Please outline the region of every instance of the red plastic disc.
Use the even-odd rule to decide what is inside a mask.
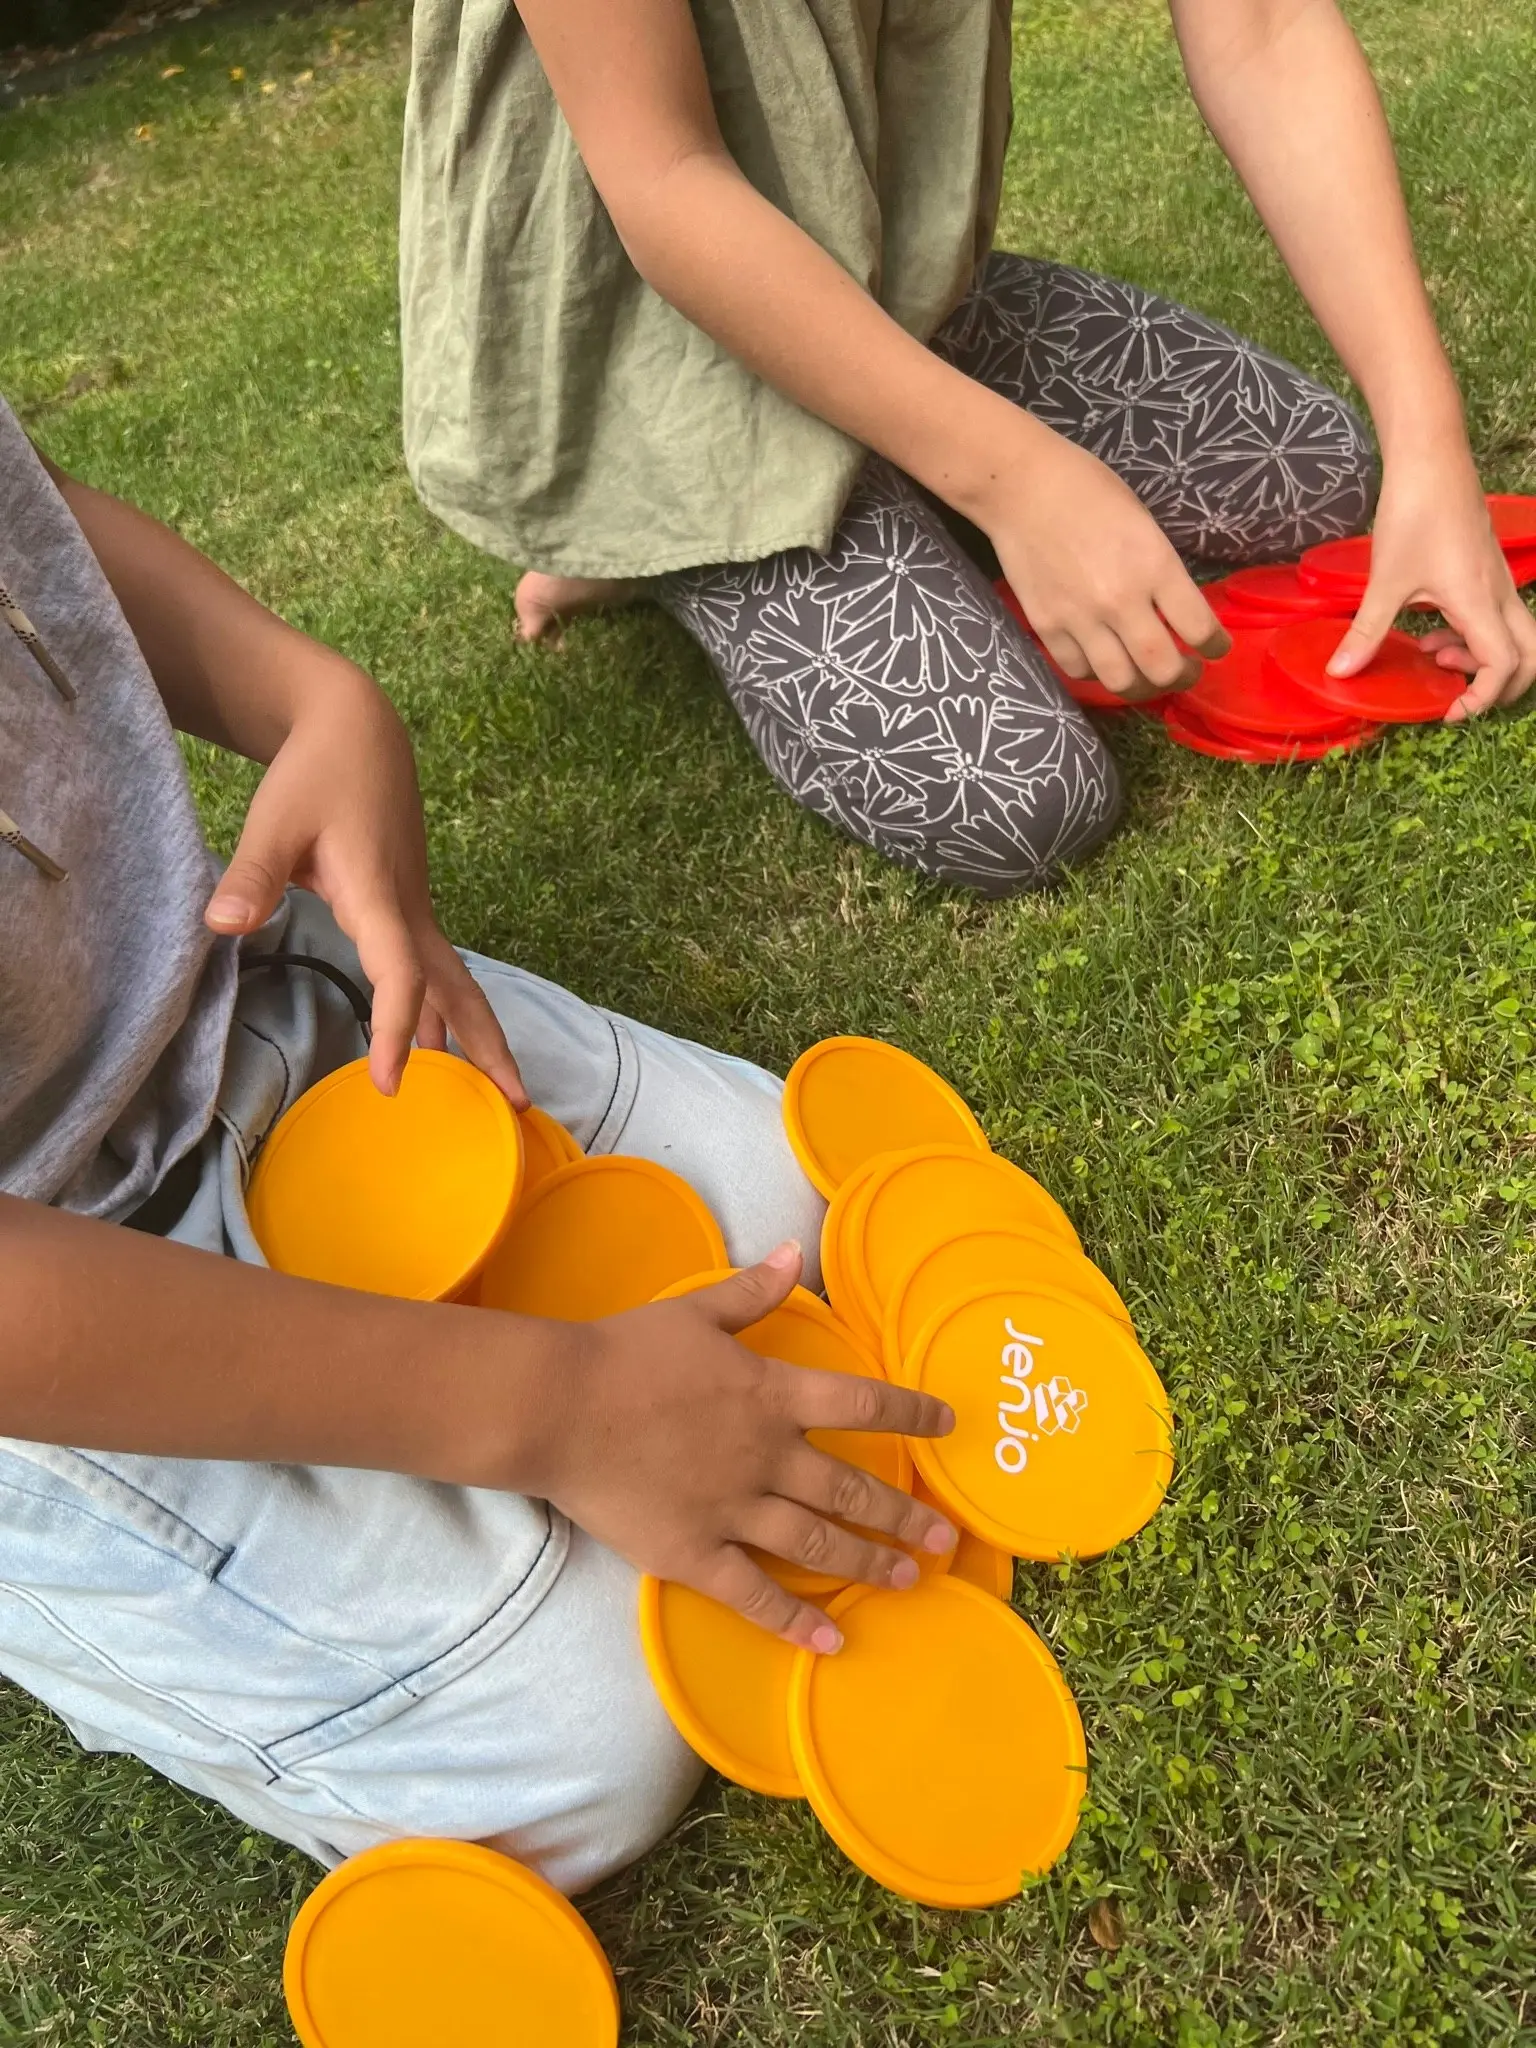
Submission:
[[[1234,634],[1240,631],[1268,631],[1292,622],[1299,614],[1279,610],[1245,601],[1230,594],[1225,583],[1203,586],[1202,593],[1221,624]],[[1326,601],[1319,596],[1317,601],[1320,606]]]
[[[1343,722],[1338,712],[1274,671],[1265,658],[1275,634],[1267,630],[1235,630],[1233,651],[1221,660],[1207,664],[1198,682],[1179,699],[1179,710],[1193,712],[1200,722],[1220,734],[1299,740],[1339,736]],[[1341,638],[1347,622],[1335,621],[1337,634]]]
[[[1171,705],[1164,720],[1170,738],[1187,749],[1215,759],[1267,764],[1315,761],[1334,751],[1352,751],[1379,737],[1384,727],[1357,720],[1342,722],[1330,734],[1290,740],[1247,733],[1238,728],[1222,726],[1181,705]]]
[[[1512,494],[1489,494],[1486,501],[1495,533],[1507,553],[1513,548],[1536,547],[1536,496]]]
[[[1536,582],[1536,543],[1529,546],[1514,546],[1506,550],[1506,556],[1517,588],[1523,588]]]
[[[1364,595],[1369,581],[1371,561],[1371,539],[1367,534],[1325,543],[1305,552],[1298,566],[1298,579],[1302,588],[1321,598],[1345,599],[1351,611]]]
[[[1400,724],[1439,721],[1467,687],[1467,678],[1440,667],[1411,635],[1389,632],[1377,655],[1365,670],[1344,679],[1326,673],[1341,636],[1337,618],[1302,621],[1277,633],[1267,658],[1282,676],[1342,716]]]
[[[1255,567],[1241,570],[1225,579],[1225,598],[1235,606],[1274,615],[1274,623],[1285,623],[1297,617],[1316,616],[1321,608],[1320,593],[1300,583],[1297,563]]]

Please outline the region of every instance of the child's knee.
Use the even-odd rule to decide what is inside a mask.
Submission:
[[[526,1818],[484,1840],[533,1867],[566,1894],[582,1892],[644,1856],[671,1831],[696,1791],[705,1767],[677,1732],[655,1690],[641,1650],[637,1617],[637,1576],[632,1567],[575,1528],[563,1578],[573,1599],[566,1614],[548,1616],[563,1639],[544,1679],[535,1711],[546,1723],[540,1785],[526,1796]]]
[[[997,778],[973,794],[964,814],[939,824],[906,846],[887,848],[899,859],[938,880],[996,898],[1048,887],[1068,869],[1093,853],[1113,832],[1123,808],[1122,782],[1112,754],[1086,720],[1079,720],[1058,760],[1019,790],[1007,778]]]

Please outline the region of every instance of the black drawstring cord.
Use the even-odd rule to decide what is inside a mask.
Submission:
[[[242,957],[239,968],[240,974],[297,967],[315,972],[331,983],[345,996],[361,1029],[365,1043],[371,1043],[371,999],[359,985],[343,971],[319,957],[287,952],[273,952]]]

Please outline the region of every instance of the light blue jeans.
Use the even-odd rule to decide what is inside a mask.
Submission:
[[[384,1840],[416,1834],[491,1841],[576,1892],[646,1851],[678,1817],[701,1772],[651,1689],[639,1647],[634,1571],[543,1502],[383,1473],[84,1452],[0,1438],[0,1670],[56,1710],[88,1749],[134,1752],[170,1778],[329,1864]],[[823,1205],[797,1167],[781,1131],[779,1082],[757,1068],[618,1017],[518,969],[466,955],[505,1028],[531,1093],[592,1152],[626,1151],[664,1163],[688,1178],[717,1215],[734,1261],[749,1261],[794,1235],[813,1263]],[[249,1160],[279,1115],[313,1081],[362,1049],[346,1002],[316,974],[287,970],[245,977],[214,1128],[205,1142],[198,1193],[172,1237],[261,1264],[242,1203]],[[357,976],[356,956],[319,903],[296,894],[256,947],[319,954]]]

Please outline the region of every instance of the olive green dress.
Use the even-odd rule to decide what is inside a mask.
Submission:
[[[854,442],[762,383],[649,288],[634,270],[592,185],[511,0],[416,0],[404,152],[401,250],[405,455],[420,497],[451,527],[491,553],[554,573],[632,578],[829,542],[863,453]],[[926,340],[963,296],[994,229],[1008,128],[1011,0],[692,0],[724,141],[749,180],[828,251],[908,330]]]

